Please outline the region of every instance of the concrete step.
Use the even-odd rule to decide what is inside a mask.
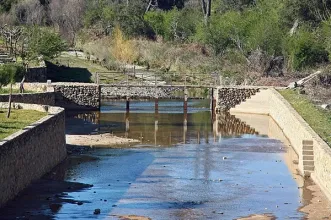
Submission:
[[[230,109],[230,112],[233,113],[244,113],[259,114],[263,114],[268,115],[269,113],[269,91],[267,90],[260,90],[260,92],[256,93],[256,94],[249,98],[244,102]]]

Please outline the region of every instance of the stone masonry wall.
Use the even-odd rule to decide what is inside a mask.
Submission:
[[[0,206],[2,206],[8,201],[12,199],[22,190],[26,187],[34,180],[38,179],[66,158],[65,125],[65,115],[63,109],[57,107],[41,108],[40,105],[26,104],[16,104],[12,107],[27,109],[43,109],[48,110],[49,115],[20,131],[8,137],[4,140],[0,142]],[[0,103],[4,107],[8,103]]]
[[[74,83],[55,83],[51,85],[51,86],[56,94],[55,99],[55,105],[58,106],[73,110],[92,110],[99,109],[100,105],[100,86],[96,84]]]
[[[38,104],[43,105],[47,105],[54,106],[55,104],[55,95],[54,93],[50,93],[46,92],[48,93],[32,93],[16,94],[12,94],[12,101],[14,102],[23,103]],[[8,102],[9,98],[9,95],[0,95],[0,102]]]
[[[244,101],[248,98],[255,94],[259,91],[259,88],[244,88],[236,87],[238,88],[232,87],[225,87],[223,88],[218,88],[217,91],[217,95],[216,99],[217,101],[217,105],[216,107],[218,111],[228,111],[229,109],[234,107]]]
[[[113,87],[101,86],[101,96],[104,98],[108,98],[125,99],[128,95],[131,99],[135,99],[138,98],[142,99],[146,98],[147,99],[151,98],[154,99],[155,97],[162,98],[176,98],[178,97],[174,97],[174,91],[180,90],[181,91],[184,89],[182,88],[158,87],[157,88],[151,87],[128,87],[130,88],[124,87]]]

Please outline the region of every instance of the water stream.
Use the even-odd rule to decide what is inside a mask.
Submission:
[[[155,219],[233,219],[258,214],[267,214],[279,219],[302,219],[305,215],[297,210],[310,199],[302,191],[302,179],[296,174],[295,155],[292,150],[286,147],[280,140],[280,134],[270,118],[263,116],[247,116],[237,117],[226,114],[213,117],[209,110],[209,103],[203,100],[189,101],[188,112],[183,114],[183,103],[179,101],[160,101],[158,113],[154,113],[154,102],[131,102],[130,113],[125,112],[125,102],[104,102],[100,112],[69,114],[67,120],[67,133],[73,134],[112,133],[117,136],[133,138],[139,140],[140,144],[118,148],[93,147],[79,155],[74,154],[63,164],[58,167],[43,179],[35,183],[0,212],[1,219],[23,218],[34,219],[122,219],[126,216],[132,215]],[[101,209],[100,215],[94,214],[94,209]]]

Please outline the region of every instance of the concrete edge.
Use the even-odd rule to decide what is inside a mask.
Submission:
[[[64,108],[51,106],[34,104],[16,103],[12,103],[12,108],[15,109],[35,110],[36,111],[45,112],[49,114],[40,119],[27,126],[16,132],[8,136],[4,139],[0,141],[0,147],[7,143],[7,142],[14,141],[16,138],[32,129],[54,117],[59,114],[65,111],[65,109]],[[8,107],[8,102],[0,102],[0,109],[2,108],[7,109]]]
[[[310,126],[302,117],[292,106],[275,88],[271,87],[268,88],[271,93],[270,95],[273,95],[285,105],[286,109],[290,115],[296,119],[303,128],[305,130],[310,134],[314,142],[314,147],[321,149],[326,156],[327,154],[327,157],[331,158],[331,148]],[[331,202],[331,189],[329,189],[322,183],[324,183],[314,171],[311,175],[312,180],[320,187],[322,191]],[[280,127],[278,122],[269,111],[268,115],[272,118],[281,129],[284,133],[284,128]],[[248,114],[260,114],[257,112],[251,112]],[[285,136],[289,141],[288,134],[284,134]],[[288,142],[292,145],[291,141]],[[246,114],[248,113],[246,112],[242,112]],[[315,166],[315,169],[319,169],[318,167],[316,168]],[[295,150],[296,152],[295,148],[291,147]],[[331,179],[331,175],[330,173],[330,177]],[[285,88],[280,88],[283,89]]]

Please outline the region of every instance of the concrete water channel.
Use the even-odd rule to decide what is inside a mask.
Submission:
[[[183,101],[159,101],[159,113],[154,113],[154,102],[131,102],[130,113],[125,112],[125,102],[116,101],[104,102],[100,112],[81,113],[71,113],[67,119],[67,132],[71,134],[85,134],[111,132],[115,135],[136,139],[141,142],[132,146],[77,148],[73,148],[73,152],[66,162],[60,165],[49,174],[32,185],[0,211],[0,219],[238,219],[246,217],[261,216],[265,219],[304,219],[307,215],[300,210],[311,203],[314,194],[307,187],[312,184],[298,175],[296,171],[296,156],[292,149],[286,145],[286,140],[275,124],[266,116],[232,116],[228,114],[215,117],[210,114],[208,101],[200,100],[190,100],[187,114],[183,114]],[[94,214],[96,209],[100,209],[100,214]]]

